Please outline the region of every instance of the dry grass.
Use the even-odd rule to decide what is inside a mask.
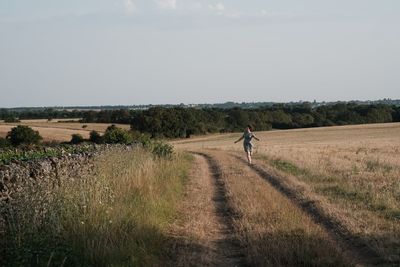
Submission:
[[[155,158],[147,152],[140,150],[133,151],[118,151],[102,156],[97,163],[96,173],[87,177],[64,177],[59,181],[60,185],[56,187],[49,181],[28,183],[18,197],[6,206],[4,202],[1,207],[7,211],[8,217],[4,243],[2,265],[7,266],[27,266],[31,265],[44,266],[79,266],[149,266],[160,265],[164,256],[163,248],[167,239],[167,227],[175,215],[176,207],[182,196],[183,186],[189,165],[190,159],[179,154],[172,160]]]
[[[400,262],[400,155],[400,123],[364,125],[281,131],[261,132],[256,134],[262,141],[256,144],[255,154],[259,159],[264,161],[281,176],[286,175],[298,180],[316,196],[322,197],[322,203],[327,202],[326,208],[331,207],[337,210],[338,218],[353,235],[362,238],[385,259],[390,262]],[[207,148],[224,150],[241,151],[242,147],[232,143],[239,135],[229,134],[195,139],[190,142],[186,140],[173,142],[182,149]]]
[[[84,138],[88,138],[90,131],[94,130],[102,133],[112,124],[98,123],[89,123],[69,122],[69,121],[75,119],[66,119],[64,120],[54,120],[50,121],[44,120],[23,120],[19,123],[8,123],[0,122],[0,137],[5,137],[10,130],[14,127],[18,125],[24,125],[29,126],[38,131],[44,139],[46,141],[58,141],[62,142],[71,140],[71,134],[81,134]],[[129,130],[131,125],[120,124],[116,124],[118,127]],[[67,120],[68,122],[62,122]]]
[[[218,159],[227,191],[228,198],[234,210],[238,215],[233,222],[236,234],[241,243],[250,266],[347,266],[351,264],[345,261],[341,253],[325,231],[289,200],[283,196],[243,163],[232,157],[220,152],[210,152]]]

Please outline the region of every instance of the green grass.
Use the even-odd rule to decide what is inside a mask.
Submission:
[[[177,154],[170,159],[155,156],[143,150],[138,149],[134,151],[119,151],[101,156],[98,160],[95,174],[85,177],[70,177],[62,178],[60,187],[55,188],[48,182],[27,184],[17,198],[6,205],[2,203],[2,212],[7,215],[7,226],[0,265],[5,266],[93,266],[150,266],[161,265],[166,255],[164,248],[167,240],[167,227],[175,217],[176,207],[183,194],[184,183],[192,160],[188,155]]]
[[[346,188],[342,185],[331,185],[333,186],[327,185],[329,186],[320,187],[317,191],[332,198],[337,198],[341,200],[361,203],[365,202],[369,203],[372,202],[372,198],[369,194],[365,193],[355,190],[349,189],[351,188]]]

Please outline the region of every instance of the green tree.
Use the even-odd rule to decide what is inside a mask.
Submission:
[[[129,131],[117,127],[113,126],[108,127],[103,137],[103,141],[108,144],[130,144],[133,142],[133,138]]]
[[[7,138],[12,145],[17,146],[23,144],[38,144],[42,139],[38,131],[35,131],[31,128],[27,126],[21,126],[21,125],[14,128],[7,134]]]
[[[102,141],[102,137],[96,130],[95,132],[94,130],[90,132],[90,138],[89,140],[94,143],[98,144],[102,143],[103,139]]]
[[[294,113],[292,117],[293,122],[293,126],[297,128],[308,127],[310,127],[314,122],[314,117],[311,115],[310,114]]]
[[[72,134],[72,137],[70,143],[73,144],[79,144],[84,142],[84,137],[83,139],[82,135],[78,134]]]

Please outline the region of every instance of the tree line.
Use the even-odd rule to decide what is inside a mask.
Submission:
[[[120,110],[93,112],[86,113],[81,122],[124,123],[130,123],[133,130],[149,134],[153,137],[165,137],[169,138],[186,137],[197,134],[225,132],[238,132],[243,130],[246,125],[250,124],[258,131],[274,129],[286,129],[316,127],[341,125],[375,123],[400,122],[400,107],[381,104],[371,105],[363,105],[348,103],[341,103],[316,107],[312,107],[309,102],[296,105],[279,104],[255,109],[249,109],[233,108],[229,109],[209,108],[193,108],[175,107],[171,108],[157,107],[139,111]]]
[[[88,123],[114,123],[131,124],[132,130],[148,134],[154,137],[165,137],[169,138],[186,137],[197,134],[225,132],[241,132],[246,125],[251,124],[256,130],[260,131],[272,129],[289,129],[341,125],[375,123],[400,122],[400,107],[395,105],[375,104],[339,103],[314,107],[311,103],[306,102],[299,104],[279,104],[251,109],[243,109],[238,107],[225,109],[219,108],[155,107],[144,110],[130,110],[126,109],[93,111],[58,111],[47,109],[26,113],[22,112],[14,115],[20,119],[43,118],[71,118],[72,116],[81,118],[81,122]],[[4,118],[5,113],[0,110],[0,119]]]

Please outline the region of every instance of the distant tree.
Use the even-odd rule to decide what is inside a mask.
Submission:
[[[21,126],[21,125],[14,128],[7,134],[7,138],[12,145],[17,146],[23,144],[35,144],[39,143],[42,139],[38,131],[34,131],[33,129],[27,126]]]
[[[18,118],[14,117],[8,117],[4,119],[4,122],[9,123],[19,123],[20,121]]]
[[[400,122],[400,107],[394,107],[393,111],[392,116],[394,122]]]
[[[226,119],[227,121],[227,126],[229,130],[229,127],[231,131],[239,131],[243,130],[245,126],[249,124],[249,115],[246,111],[239,108],[235,108],[229,111],[228,110],[228,115]]]
[[[85,112],[81,121],[82,122],[86,123],[90,123],[97,122],[98,118],[98,112],[94,111],[89,111]]]
[[[102,143],[103,139],[102,141],[102,137],[96,130],[95,132],[94,130],[90,132],[90,138],[89,140],[94,143],[98,144]]]
[[[293,127],[299,128],[306,127],[311,127],[314,122],[314,117],[311,115],[309,114],[295,113],[292,115],[292,119]]]
[[[391,108],[387,107],[375,107],[377,108],[373,108],[368,112],[367,117],[367,121],[373,123],[380,123],[391,122],[393,121],[392,114],[393,110]]]
[[[72,137],[70,143],[73,144],[79,144],[84,142],[84,137],[83,139],[82,135],[78,134],[72,134]]]
[[[272,126],[275,128],[282,129],[291,128],[292,123],[292,119],[291,115],[282,110],[277,110],[272,113],[273,120],[272,122]]]

